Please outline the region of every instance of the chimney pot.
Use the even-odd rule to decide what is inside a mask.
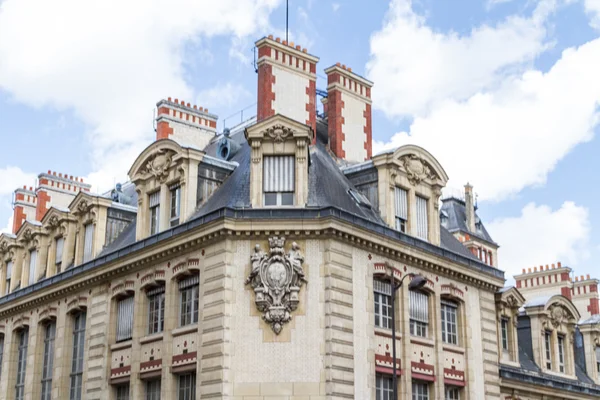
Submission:
[[[175,105],[176,104],[178,104],[178,100],[176,97],[174,100]]]
[[[281,41],[281,40],[278,36],[276,39],[277,44],[278,43],[282,42]]]
[[[346,65],[344,64],[342,64],[342,67],[345,71],[346,69]]]
[[[208,109],[206,108],[205,107],[204,112],[208,113]]]
[[[188,101],[187,106],[188,107],[190,107],[190,103]]]
[[[51,174],[51,170],[48,170],[48,174]]]
[[[549,266],[547,264],[546,266],[546,270],[549,270]]]
[[[305,48],[303,48],[302,51],[303,53],[307,53],[307,49]]]
[[[575,276],[575,280],[576,282],[579,281],[579,277],[577,276]]]
[[[528,273],[531,273],[532,272],[530,267],[529,269],[528,267]]]
[[[292,41],[289,43],[290,47],[295,47],[295,43]]]
[[[584,275],[581,275],[580,280],[583,281],[584,279]]]
[[[61,174],[60,172],[58,176],[62,178],[62,173]]]
[[[172,100],[172,98],[170,97],[168,97],[168,101],[171,102]]]
[[[295,49],[296,47],[296,50],[301,50],[301,46],[300,45],[296,45]]]
[[[526,269],[524,268],[522,268],[522,274],[525,274],[526,273]]]
[[[549,266],[547,265],[546,265],[547,267]]]
[[[33,191],[33,187],[30,186],[29,189],[31,191]]]
[[[55,177],[56,175],[56,171],[53,171],[52,175],[53,174]]]
[[[273,35],[271,33],[269,36],[268,34],[268,39],[273,39]]]
[[[285,39],[282,43],[283,45],[287,45],[288,43]]]
[[[197,105],[195,105],[194,104],[193,109],[197,109]]]
[[[352,72],[352,68],[348,67],[347,70],[350,72]]]
[[[534,267],[533,272],[537,272],[537,267]]]
[[[25,185],[23,185],[23,189],[27,189],[27,186]]]
[[[587,274],[586,276],[586,280],[587,278],[589,281],[590,277],[590,274]]]
[[[180,105],[185,106],[185,102],[186,101],[182,100],[180,101]]]
[[[559,262],[557,264],[559,269],[560,267],[561,269],[561,262]]]
[[[341,63],[339,61],[338,63],[337,61],[336,66],[341,67]]]
[[[73,176],[71,174],[69,178],[71,180],[73,180]]]

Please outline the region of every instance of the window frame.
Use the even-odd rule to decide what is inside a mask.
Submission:
[[[181,185],[178,183],[169,187],[169,193],[170,197],[169,206],[169,219],[170,227],[174,227],[180,225],[181,207]]]
[[[559,372],[561,373],[565,373],[566,371],[566,355],[565,351],[566,349],[564,343],[565,345],[565,336],[561,334],[557,334],[557,346],[558,352],[557,357]]]
[[[428,329],[430,321],[429,308],[429,295],[423,291],[409,290],[409,330],[411,336],[422,337],[427,338],[429,333],[429,329]],[[416,311],[412,304],[419,296],[423,296],[426,300],[425,304],[426,304],[425,316],[419,317],[415,315]],[[420,298],[421,302],[422,302],[423,298]],[[419,307],[418,303],[415,307]]]
[[[146,381],[144,387],[144,400],[160,400],[161,396],[161,380],[159,377],[158,379],[154,379]]]
[[[149,208],[148,206],[149,216],[149,232],[150,236],[160,233],[160,190],[152,193],[148,194]]]
[[[194,370],[193,372],[179,375],[177,383],[177,400],[195,400],[196,398],[195,394],[196,390],[196,373]],[[186,380],[185,383],[181,381]]]
[[[420,239],[427,241],[429,241],[429,199],[421,196],[417,194],[415,197],[416,224],[415,236]],[[423,207],[423,209],[420,208]]]
[[[430,394],[429,385],[427,382],[414,380],[412,382],[412,400],[429,400],[429,396]]]
[[[37,248],[32,248],[34,249],[29,250],[29,267],[28,286],[34,284],[36,280],[35,274],[36,270],[36,266],[38,257],[38,252]]]
[[[115,386],[115,400],[129,400],[130,396],[130,382],[125,382],[125,383]]]
[[[51,321],[45,324],[44,339],[44,344],[43,359],[41,379],[41,400],[51,400],[52,396],[52,386],[53,372],[54,356],[56,333],[56,321]]]
[[[4,334],[0,334],[0,380],[2,376],[2,366],[4,354],[4,348],[5,336]]]
[[[160,333],[164,331],[165,300],[166,289],[164,285],[147,290],[146,294],[148,302],[147,325],[147,333],[150,335]]]
[[[445,385],[444,390],[444,396],[445,400],[460,400],[460,393],[461,389],[457,386],[453,386]]]
[[[69,400],[82,400],[84,355],[85,355],[85,340],[87,317],[86,311],[81,311],[72,315],[72,325],[71,367],[69,375]]]
[[[550,331],[544,331],[544,340],[546,364],[546,369],[551,370],[552,370],[552,352],[551,348],[552,342],[552,332]]]
[[[94,228],[94,222],[89,222],[83,225],[84,229],[83,252],[83,264],[93,259],[94,255],[93,254]]]
[[[115,337],[117,343],[131,340],[133,336],[135,300],[134,294],[121,297],[116,300],[117,315],[116,326],[116,333]],[[125,325],[122,324],[124,320]]]
[[[388,282],[384,282],[380,280],[374,280],[373,283],[374,305],[374,326],[383,329],[392,329],[392,312],[393,308],[392,301],[391,284]]]
[[[15,389],[15,400],[23,400],[25,396],[25,384],[27,361],[28,346],[29,336],[29,329],[30,328],[26,327],[18,331],[19,339],[18,337],[17,358],[17,371]]]
[[[501,336],[501,344],[503,351],[508,352],[510,351],[509,346],[509,339],[508,337],[509,333],[508,331],[510,322],[510,318],[502,315],[501,320],[501,330],[500,328]]]
[[[441,324],[442,340],[444,343],[459,346],[459,334],[458,330],[459,324],[458,317],[459,319],[459,304],[456,302],[444,299],[442,299],[440,308],[441,310]],[[448,319],[449,316],[453,316],[454,320],[453,321]]]
[[[394,192],[394,213],[395,229],[403,233],[407,233],[408,211],[408,190],[398,186],[396,186]]]
[[[600,346],[596,346],[595,349],[596,362],[597,372],[600,373]],[[1,361],[1,357],[0,355],[0,359]]]
[[[293,207],[296,203],[296,156],[287,154],[289,155],[267,155],[263,156],[263,172],[262,176],[263,182],[263,206],[268,207]],[[269,170],[274,177],[270,180]],[[285,175],[289,175],[287,180],[282,178]],[[270,168],[274,169],[271,172]]]
[[[377,373],[376,376],[376,388],[375,386],[376,394],[376,400],[393,400],[393,376]]]
[[[6,295],[10,293],[11,280],[12,276],[12,270],[14,266],[14,263],[12,259],[11,260],[6,262],[6,272],[5,285],[6,285],[4,294]]]
[[[198,311],[199,307],[199,274],[181,279],[178,283],[179,297],[179,327],[191,325],[198,323],[199,313]]]
[[[55,252],[54,256],[55,258],[54,262],[56,270],[56,273],[60,273],[62,268],[62,260],[64,252],[64,246],[65,240],[64,236],[59,236],[61,237],[55,238]],[[59,243],[61,243],[60,250],[59,252]]]

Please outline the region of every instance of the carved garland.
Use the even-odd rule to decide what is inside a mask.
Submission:
[[[438,176],[424,159],[415,154],[407,154],[409,155],[401,156],[399,160],[407,174],[407,178],[412,185],[418,185],[422,180],[426,179],[435,180],[439,178]]]
[[[281,143],[288,137],[293,135],[293,130],[285,126],[281,125],[275,125],[270,127],[265,130],[263,134],[273,139],[275,143]]]
[[[172,163],[172,152],[164,149],[161,149],[151,156],[145,167],[142,172],[151,174],[155,176],[161,183],[164,183],[168,177],[170,167]]]
[[[291,313],[297,309],[299,301],[299,292],[301,287],[306,280],[302,265],[304,259],[296,242],[292,243],[291,249],[288,254],[284,253],[285,238],[276,236],[269,239],[269,254],[264,253],[261,249],[260,245],[256,245],[251,260],[252,270],[245,282],[253,287],[255,294],[255,301],[257,309],[263,313],[263,320],[271,325],[272,330],[277,334],[281,332],[283,325],[292,319]]]

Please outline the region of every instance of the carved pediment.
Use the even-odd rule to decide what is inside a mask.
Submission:
[[[425,159],[422,158],[415,154],[408,154],[403,156],[399,160],[401,165],[401,169],[406,172],[409,182],[413,185],[418,185],[422,180],[428,179],[433,181],[439,178],[438,174],[434,170]]]
[[[283,142],[287,138],[293,136],[293,131],[291,128],[284,125],[278,124],[267,128],[262,135],[269,137],[274,140],[275,143],[279,143]]]
[[[173,163],[173,156],[175,153],[169,150],[165,149],[159,149],[151,154],[147,161],[140,171],[141,173],[145,174],[149,174],[153,176],[163,184],[167,179],[169,174],[169,170]]]
[[[284,249],[285,237],[269,237],[269,253],[264,253],[259,245],[255,246],[254,253],[251,257],[252,270],[244,283],[251,285],[255,293],[255,303],[258,310],[263,313],[262,319],[268,323],[276,334],[280,333],[284,324],[292,320],[292,312],[297,309],[299,302],[299,292],[301,287],[306,280],[302,266],[304,259],[297,243],[293,242],[290,251],[286,255]]]

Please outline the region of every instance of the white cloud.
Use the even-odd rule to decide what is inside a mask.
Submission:
[[[332,9],[335,14],[340,8],[341,6],[341,4],[337,3],[332,3]]]
[[[585,11],[590,17],[590,25],[594,28],[600,30],[600,0],[584,0],[583,2]]]
[[[553,210],[548,205],[537,205],[531,202],[523,208],[520,216],[497,219],[486,225],[492,236],[501,246],[498,257],[501,269],[505,270],[507,279],[511,280],[515,274],[521,273],[522,268],[531,268],[535,266],[550,264],[559,261],[574,268],[579,265],[590,256],[589,247],[590,225],[588,210],[567,200],[559,209]],[[593,272],[578,268],[578,272]]]
[[[156,1],[120,1],[82,2],[75,0],[6,0],[0,4],[0,86],[22,103],[36,107],[49,105],[61,110],[72,109],[89,127],[88,135],[93,153],[91,159],[95,173],[90,174],[94,183],[100,186],[111,185],[114,177],[122,178],[136,155],[154,136],[151,129],[153,103],[158,100],[169,96],[186,99],[194,96],[193,89],[183,80],[184,47],[187,42],[220,35],[242,38],[267,27],[269,14],[280,0],[224,0],[217,2],[206,0],[178,0],[167,3]]]
[[[0,228],[0,234],[3,233],[12,233],[13,221],[13,216],[11,213],[4,228]]]
[[[547,47],[545,23],[547,15],[555,9],[555,3],[551,0],[543,0],[537,6],[531,17],[512,16],[494,26],[484,25],[476,27],[467,35],[460,35],[454,32],[440,33],[426,25],[426,19],[412,11],[410,0],[392,0],[383,28],[371,36],[371,58],[367,65],[367,76],[375,82],[373,92],[374,106],[381,109],[390,117],[400,117],[424,114],[448,98],[460,100],[466,99],[483,89],[493,87],[501,81],[506,71],[528,64]]]
[[[215,107],[226,106],[230,107],[235,105],[241,101],[251,97],[250,92],[245,89],[242,85],[236,83],[228,82],[226,83],[218,83],[214,86],[208,89],[201,91],[198,95],[196,104],[202,105],[206,107]]]
[[[37,175],[30,173],[24,171],[18,167],[8,166],[4,168],[0,168],[0,196],[10,196],[17,188],[25,186],[34,188]]]

